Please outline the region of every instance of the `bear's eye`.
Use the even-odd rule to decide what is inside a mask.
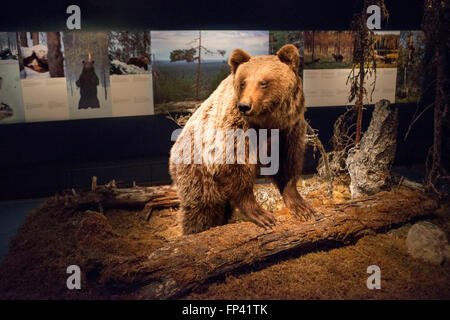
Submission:
[[[266,81],[261,81],[259,84],[261,88],[266,88],[268,86],[268,82]]]
[[[243,88],[245,87],[245,81],[243,81],[240,83],[240,87]]]

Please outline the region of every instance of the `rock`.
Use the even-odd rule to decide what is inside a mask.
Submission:
[[[282,202],[283,204],[282,198],[277,188],[272,184],[258,184],[255,189],[255,197],[257,202],[265,209],[271,212],[282,209]]]
[[[409,231],[406,241],[409,254],[412,256],[434,264],[441,264],[445,259],[449,259],[450,247],[445,233],[437,226],[427,221],[419,222],[413,225]]]
[[[390,170],[395,157],[398,120],[398,110],[391,107],[388,100],[381,100],[376,103],[369,127],[363,136],[359,144],[349,150],[346,162],[347,168],[351,178],[350,189],[353,199],[365,195],[372,195],[384,189],[388,189],[391,184],[391,175]]]
[[[408,223],[398,228],[392,229],[386,233],[393,238],[406,238],[411,227],[412,227],[411,223]]]

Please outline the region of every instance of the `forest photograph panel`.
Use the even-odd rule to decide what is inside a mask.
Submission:
[[[286,44],[292,44],[297,47],[300,55],[299,75],[302,76],[303,72],[304,64],[304,31],[269,31],[269,54],[275,55],[280,48]]]
[[[396,103],[405,103],[418,102],[420,95],[423,73],[423,62],[425,45],[424,44],[424,35],[423,31],[400,31],[399,50],[397,70]]]
[[[150,53],[150,31],[120,31],[118,32],[109,32],[109,44],[110,78],[111,89],[112,111],[112,116],[132,116],[153,114],[153,88],[152,83]]]
[[[149,73],[150,57],[150,32],[136,32],[122,31],[120,32],[109,32],[109,49],[110,71],[110,75],[133,74],[145,74]]]
[[[8,32],[0,32],[0,123],[23,121],[23,106],[22,91],[20,81],[18,58],[18,53],[16,33]]]
[[[0,61],[2,61],[2,63],[7,63],[9,62],[14,63],[16,62],[13,62],[18,60],[18,54],[16,37],[16,33],[10,32],[0,32]],[[13,61],[8,61],[8,60],[12,60]]]
[[[353,59],[353,33],[349,31],[304,31],[304,69],[330,69],[351,68]]]
[[[233,49],[240,48],[252,55],[267,55],[269,50],[269,31],[151,31],[152,69],[154,89],[155,113],[180,112],[192,110],[204,101],[230,73],[230,68],[228,64],[228,58]]]
[[[66,74],[71,118],[103,116],[111,116],[111,105],[109,89],[110,85],[109,81],[110,63],[108,57],[108,33],[104,32],[65,32],[63,37],[65,49],[66,61]]]
[[[62,40],[62,36],[60,32],[18,32],[17,40],[19,44],[18,49],[19,62],[21,79],[34,79],[62,77],[65,77],[64,60],[64,48]]]
[[[400,31],[375,31],[374,34],[374,50],[376,65],[377,68],[396,68],[398,63],[399,57],[399,43]]]

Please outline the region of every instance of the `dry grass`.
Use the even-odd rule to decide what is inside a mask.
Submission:
[[[175,213],[169,210],[155,212],[149,222],[145,222],[145,214],[139,211],[121,210],[109,210],[105,215],[92,211],[78,211],[69,215],[63,212],[62,208],[55,208],[52,204],[52,199],[50,199],[29,215],[10,245],[10,249],[0,268],[0,299],[94,299],[115,297],[115,293],[105,289],[99,278],[104,265],[119,264],[125,260],[147,256],[172,238],[181,236],[181,227],[175,223],[173,217]],[[73,292],[66,289],[66,267],[74,264],[79,266],[83,272],[82,288],[90,288]],[[117,272],[125,272],[118,267]]]

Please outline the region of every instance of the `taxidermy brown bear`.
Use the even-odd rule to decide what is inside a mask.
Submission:
[[[297,48],[292,45],[285,45],[275,55],[259,56],[252,56],[240,49],[236,49],[230,54],[229,63],[232,72],[203,103],[189,119],[179,135],[171,150],[170,163],[170,173],[180,199],[180,206],[184,234],[198,233],[212,227],[225,224],[230,216],[232,209],[237,208],[251,221],[262,227],[270,227],[275,221],[272,214],[264,209],[257,203],[253,192],[254,182],[260,164],[251,164],[248,160],[250,155],[247,151],[245,164],[239,164],[234,157],[232,164],[220,162],[195,163],[195,156],[203,152],[201,148],[202,144],[195,143],[195,135],[200,131],[205,134],[203,141],[214,140],[214,130],[240,130],[278,129],[279,140],[278,144],[279,158],[278,171],[270,177],[278,187],[286,205],[296,216],[308,219],[315,216],[315,212],[299,193],[296,184],[301,175],[305,145],[306,123],[304,118],[305,106],[301,79],[298,75],[300,57]],[[184,151],[189,158],[187,163],[179,161],[183,154],[182,145],[189,141],[188,151]],[[267,143],[267,151],[273,140],[270,136]],[[234,149],[238,145],[233,139]],[[248,146],[248,138],[244,143]]]
[[[78,109],[97,108],[100,108],[100,104],[97,95],[97,87],[99,84],[99,79],[95,72],[94,61],[86,61],[88,62],[83,61],[83,68],[79,78],[76,82],[76,86],[80,88],[80,98],[79,102]]]

